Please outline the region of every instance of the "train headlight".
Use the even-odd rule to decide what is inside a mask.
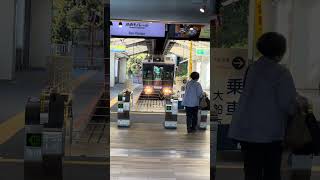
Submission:
[[[149,86],[146,86],[144,89],[145,94],[152,94],[153,92],[153,88]]]
[[[170,88],[164,88],[163,91],[164,95],[171,95],[172,93],[172,89]]]

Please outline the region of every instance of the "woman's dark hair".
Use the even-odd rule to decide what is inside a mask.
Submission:
[[[281,57],[285,54],[286,50],[286,38],[282,35],[278,33],[274,32],[269,32],[264,34],[258,39],[257,44],[257,48],[262,55],[267,57],[270,58]]]
[[[190,76],[191,79],[194,80],[198,80],[200,76],[198,72],[192,72]]]

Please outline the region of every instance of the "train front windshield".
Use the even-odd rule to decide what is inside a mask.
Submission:
[[[174,65],[170,64],[155,64],[149,63],[151,64],[143,64],[143,84],[145,85],[156,86],[167,87],[171,87],[173,86],[174,72]]]

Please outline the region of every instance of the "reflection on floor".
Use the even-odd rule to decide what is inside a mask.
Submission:
[[[118,129],[115,123],[111,123],[111,176],[112,180],[132,179],[147,180],[155,179],[200,180],[210,180],[210,130],[201,131],[191,134],[187,134],[185,125],[179,125],[177,130],[167,130],[163,128],[162,124],[156,123],[135,123],[128,129]]]

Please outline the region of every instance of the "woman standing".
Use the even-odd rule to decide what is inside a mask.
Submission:
[[[196,129],[198,121],[198,111],[199,107],[200,99],[202,96],[203,92],[201,84],[198,81],[200,77],[199,73],[197,72],[192,72],[190,76],[191,80],[186,84],[186,88],[184,97],[182,103],[183,107],[184,105],[186,109],[187,123],[187,129],[188,133],[196,131]]]
[[[289,70],[279,64],[286,51],[286,39],[280,34],[274,32],[270,32],[261,36],[257,43],[257,48],[263,56],[259,60],[249,67],[245,80],[245,85],[244,90],[240,98],[238,107],[233,116],[229,132],[229,136],[240,143],[242,152],[244,156],[244,162],[245,180],[281,180],[281,175],[282,141],[284,140],[287,121],[291,115],[294,115],[296,104],[296,90],[292,76]]]

